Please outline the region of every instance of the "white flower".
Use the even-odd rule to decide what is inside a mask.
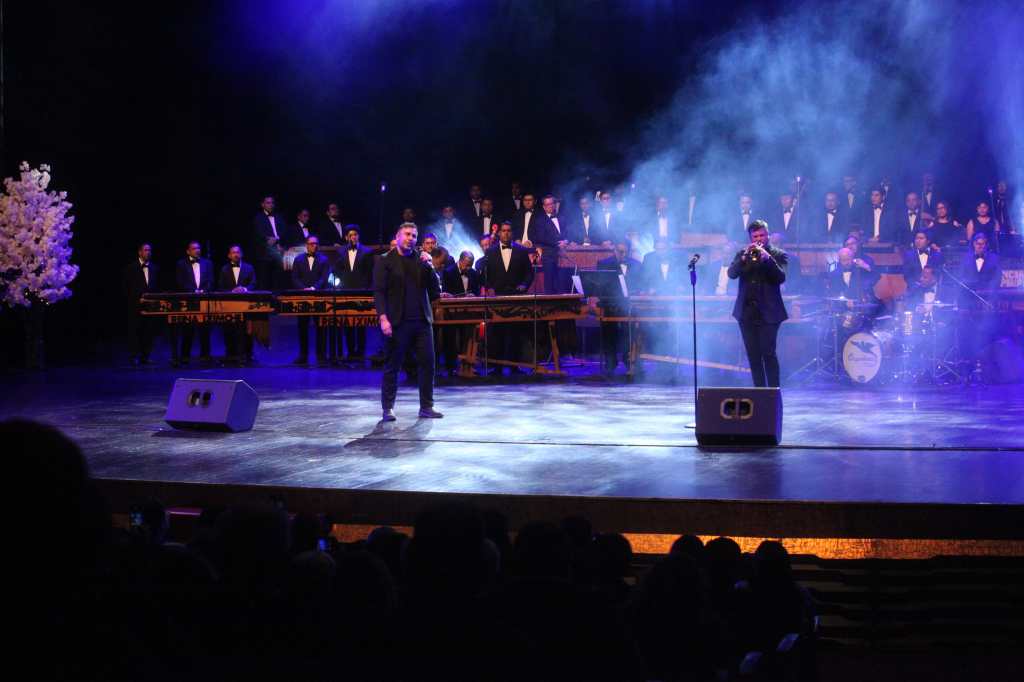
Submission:
[[[78,274],[78,266],[70,264],[73,216],[66,215],[73,205],[66,201],[66,192],[46,191],[51,178],[49,165],[43,164],[35,170],[24,160],[19,166],[20,179],[6,178],[3,183],[5,192],[0,193],[0,301],[11,306],[18,305],[29,306],[36,302],[51,304],[71,296],[72,292],[67,286]]]

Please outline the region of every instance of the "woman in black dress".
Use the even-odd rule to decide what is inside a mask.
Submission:
[[[963,225],[954,219],[951,214],[949,202],[945,200],[941,200],[936,203],[934,220],[931,230],[932,243],[938,244],[941,248],[967,242]]]
[[[1000,225],[991,215],[991,209],[987,201],[982,201],[977,204],[975,217],[968,221],[966,228],[966,239],[971,240],[976,232],[983,232],[989,235],[997,235],[1000,231]],[[992,241],[999,242],[996,239]]]

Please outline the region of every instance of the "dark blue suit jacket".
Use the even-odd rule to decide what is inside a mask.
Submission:
[[[218,277],[217,290],[231,292],[236,286],[252,289],[256,286],[255,272],[253,266],[243,261],[240,263],[238,280],[237,285],[234,280],[231,264],[227,263],[221,269]]]
[[[763,258],[756,262],[749,260],[741,261],[742,250],[737,253],[728,269],[728,276],[732,279],[740,279],[737,298],[733,311],[733,317],[741,322],[753,321],[750,317],[751,308],[745,305],[749,288],[759,282],[755,299],[760,316],[760,321],[766,324],[778,324],[789,318],[782,299],[780,286],[785,282],[788,257],[783,251],[769,245],[768,250],[772,258]]]
[[[326,287],[330,269],[328,259],[320,253],[315,255],[312,269],[310,269],[307,255],[303,253],[295,257],[291,271],[293,289],[304,289],[310,287],[317,289],[322,289]]]
[[[200,282],[198,288],[195,281],[194,272],[187,258],[178,261],[176,265],[175,278],[177,291],[188,292],[195,292],[200,290],[206,292],[212,291],[214,287],[213,266],[210,260],[203,258],[199,258],[200,274]]]
[[[966,285],[986,299],[991,298],[984,292],[990,292],[999,288],[1001,283],[1001,267],[999,255],[992,252],[986,253],[981,271],[978,271],[973,250],[969,253],[964,255],[960,268],[960,277]],[[980,307],[980,303],[974,296],[958,287],[960,304],[972,307]]]

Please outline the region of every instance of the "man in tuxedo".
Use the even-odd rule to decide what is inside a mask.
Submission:
[[[330,270],[328,259],[323,255],[318,253],[319,241],[316,235],[310,234],[305,241],[306,250],[304,254],[295,257],[291,270],[292,288],[312,291],[326,288]],[[323,366],[327,364],[324,327],[309,316],[299,315],[297,319],[297,326],[299,354],[293,364],[304,366],[308,364],[309,336],[309,327],[312,322],[315,328],[315,346],[318,365]]]
[[[842,247],[837,254],[838,260],[834,269],[826,275],[827,296],[834,298],[844,298],[848,300],[851,306],[856,303],[877,304],[878,300],[874,292],[874,287],[879,278],[864,260],[856,256],[854,252],[848,247]],[[868,311],[874,313],[878,311]]]
[[[750,244],[736,254],[729,268],[729,278],[739,280],[739,288],[732,315],[739,324],[751,371],[754,387],[778,387],[780,383],[780,370],[776,349],[778,332],[782,322],[788,318],[781,294],[781,285],[785,282],[788,259],[785,252],[771,245],[767,222],[758,219],[748,226]]]
[[[499,224],[498,219],[494,212],[494,207],[493,200],[485,196],[481,201],[481,212],[479,216],[470,220],[473,227],[473,233],[478,236],[489,235],[497,231]]]
[[[842,181],[843,189],[839,196],[838,216],[842,225],[848,225],[852,223],[859,223],[864,219],[866,207],[863,193],[859,190],[857,177],[851,174],[843,175]]]
[[[985,380],[983,362],[986,352],[993,339],[996,327],[996,316],[991,304],[995,293],[1000,287],[1002,274],[999,254],[989,251],[989,237],[983,232],[975,232],[971,240],[971,249],[963,258],[960,265],[959,278],[971,291],[958,287],[958,303],[961,313],[959,328],[962,356],[974,365],[974,380]]]
[[[192,293],[207,293],[214,290],[213,266],[211,261],[201,257],[201,249],[198,241],[190,241],[187,246],[185,259],[177,261],[175,275],[176,287],[178,291]],[[185,324],[172,326],[172,366],[187,366],[190,360],[193,337],[197,327],[200,341],[200,363],[211,364],[211,330],[208,324]],[[177,345],[173,341],[176,331],[181,332],[180,353]]]
[[[913,240],[914,234],[920,229],[925,229],[924,220],[921,209],[920,196],[917,192],[908,192],[905,197],[905,203],[906,211],[902,213],[900,217],[896,219],[895,241],[901,244],[906,244]]]
[[[322,245],[327,246],[327,245],[341,247],[347,243],[346,234],[346,226],[342,223],[340,208],[337,203],[333,202],[328,204],[326,212],[317,229],[317,235]]]
[[[481,217],[482,211],[483,195],[481,186],[478,184],[472,184],[469,188],[468,195],[459,210],[459,215],[467,224],[474,225],[477,218]]]
[[[478,241],[479,246],[482,254],[480,258],[475,261],[474,268],[482,277],[485,271],[487,263],[487,253],[496,239],[490,236],[481,236]],[[510,223],[510,221],[504,221]]]
[[[474,257],[471,251],[463,251],[456,263],[445,270],[442,279],[442,293],[454,296],[475,296],[480,295],[481,275],[474,267]]]
[[[601,245],[607,241],[606,236],[599,224],[599,220],[592,214],[590,198],[584,194],[578,201],[578,211],[574,219],[568,227],[567,233],[571,243],[586,245]]]
[[[622,225],[620,225],[621,217],[614,204],[611,192],[603,191],[599,194],[598,221],[598,228],[603,235],[605,240],[617,241],[625,238],[626,231]]]
[[[939,246],[931,242],[929,231],[922,227],[915,231],[913,241],[913,247],[903,252],[902,259],[902,273],[908,286],[920,279],[923,271],[926,267],[930,267],[935,271],[940,271],[943,263],[943,255]]]
[[[792,192],[786,191],[779,194],[779,204],[775,213],[773,225],[775,230],[791,236],[795,238],[799,236],[799,229],[796,221],[798,220],[794,195]]]
[[[522,196],[521,183],[517,181],[511,182],[509,194],[504,196],[497,204],[495,209],[500,217],[510,217],[516,215],[522,208]]]
[[[440,244],[449,247],[454,244],[456,240],[463,239],[465,235],[463,224],[456,215],[454,207],[450,205],[444,205],[441,211],[441,218],[433,228],[433,232],[437,237]]]
[[[431,268],[429,254],[416,251],[418,232],[414,223],[402,223],[396,234],[396,248],[383,256],[376,263],[373,276],[375,305],[385,342],[386,362],[382,380],[381,395],[383,416],[381,421],[395,421],[394,406],[397,394],[398,374],[407,351],[411,349],[415,352],[418,375],[420,418],[439,418],[444,415],[434,409],[433,392],[434,359],[432,301],[440,296],[438,281]]]
[[[457,297],[476,296],[480,294],[481,286],[481,274],[473,267],[474,257],[471,251],[463,251],[460,255],[458,261],[444,271],[442,279],[441,297]],[[465,347],[471,334],[475,332],[475,327],[471,325],[463,326],[446,326],[441,334],[447,370],[450,377],[456,374],[456,359],[458,355]]]
[[[626,323],[616,322],[601,322],[601,342],[605,374],[612,375],[618,364],[619,355],[628,372],[629,368],[629,351],[626,330]],[[613,246],[613,255],[597,262],[597,269],[616,272],[625,278],[627,291],[631,294],[641,292],[643,288],[642,264],[630,256],[629,246],[626,242],[621,241]],[[615,305],[615,300],[602,302],[607,307]]]
[[[655,241],[659,239],[667,240],[671,244],[679,243],[681,234],[675,216],[670,213],[668,197],[658,196],[656,202],[654,214],[650,217],[648,225],[644,226]]]
[[[922,177],[922,189],[920,195],[922,212],[934,217],[936,206],[940,199],[939,195],[935,188],[935,178],[933,173],[929,172],[925,172]]]
[[[839,195],[835,192],[826,192],[824,200],[824,206],[822,211],[815,220],[814,227],[807,236],[807,241],[814,240],[829,243],[840,243],[844,238],[846,233],[839,205]]]
[[[217,282],[217,290],[222,292],[245,293],[256,287],[255,271],[252,266],[242,261],[243,255],[240,245],[232,245],[229,249],[227,255],[228,262],[220,270]],[[241,365],[251,362],[253,354],[253,337],[246,331],[246,322],[238,323],[226,323],[223,328],[227,360]]]
[[[286,247],[290,248],[303,245],[311,234],[315,237],[315,233],[310,222],[310,210],[303,208],[296,213],[295,222],[290,225],[288,229],[288,237]]]
[[[535,196],[531,193],[527,193],[523,195],[521,203],[522,208],[512,219],[514,240],[523,246],[528,249],[532,248],[531,231],[531,225],[535,216]]]
[[[531,226],[532,242],[533,246],[541,251],[541,264],[544,277],[544,293],[549,294],[563,293],[567,288],[561,277],[558,269],[559,249],[569,244],[565,235],[566,227],[558,216],[555,209],[555,197],[549,193],[542,200],[541,206],[542,211],[535,216]]]
[[[350,224],[345,227],[346,244],[333,266],[333,272],[342,290],[366,290],[372,288],[373,258],[373,251],[360,243],[360,229],[358,225]],[[330,361],[337,362],[343,355],[343,349],[347,354],[346,358],[347,362],[360,363],[365,359],[367,331],[366,327],[347,326],[342,329],[331,326],[328,331],[328,353]],[[347,349],[342,348],[342,338]]]
[[[252,231],[253,251],[256,255],[254,259],[258,285],[262,289],[276,289],[285,286],[282,282],[283,274],[282,259],[285,249],[284,240],[287,230],[284,222],[275,211],[275,198],[268,195],[261,201],[261,209],[252,220]]]
[[[486,263],[483,286],[488,295],[508,295],[525,294],[533,280],[534,272],[527,248],[513,242],[511,221],[505,220],[498,232],[498,243],[492,246],[486,253]],[[518,360],[524,336],[525,325],[514,323],[488,325],[487,336],[487,354],[499,360],[514,361]],[[502,370],[500,366],[492,370],[492,374],[501,374]],[[512,373],[519,373],[518,368],[511,368]]]
[[[725,233],[728,240],[732,243],[742,243],[746,240],[748,233],[747,229],[753,220],[753,199],[751,195],[747,193],[741,193],[738,202],[738,210],[734,209],[734,211],[725,223]]]
[[[885,205],[885,191],[880,187],[871,189],[870,204],[867,209],[864,223],[867,239],[872,242],[885,241],[897,241],[896,228],[890,214]]]
[[[138,246],[137,257],[124,269],[122,277],[122,290],[125,302],[125,306],[130,322],[130,348],[132,364],[145,365],[151,363],[150,357],[157,328],[158,318],[142,315],[141,300],[144,294],[159,292],[158,281],[159,268],[151,261],[152,249],[151,244],[143,243]]]
[[[672,295],[681,293],[683,286],[683,278],[682,274],[685,270],[684,264],[671,252],[668,240],[658,238],[655,242],[655,249],[644,257],[642,268],[644,285],[649,294]]]

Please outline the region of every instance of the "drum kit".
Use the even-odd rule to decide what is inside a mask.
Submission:
[[[856,384],[876,385],[924,383],[942,384],[962,381],[965,377],[959,361],[957,305],[936,300],[917,304],[896,300],[890,313],[879,314],[883,305],[878,302],[862,302],[839,297],[822,299],[823,305],[812,316],[816,324],[817,356],[792,375],[806,381],[819,378]]]

